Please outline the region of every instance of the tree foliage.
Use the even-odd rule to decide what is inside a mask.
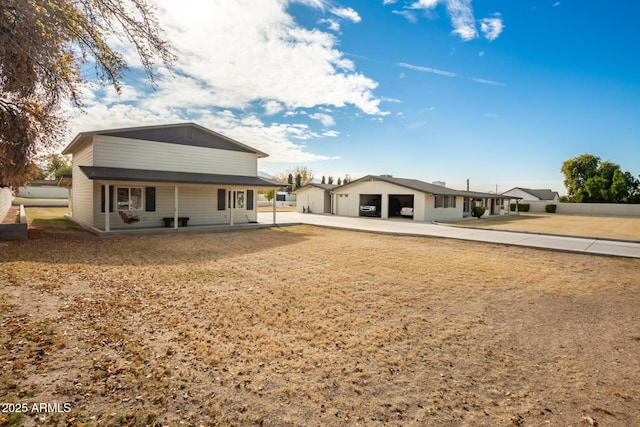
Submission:
[[[119,93],[124,71],[129,67],[123,55],[111,46],[118,40],[134,47],[150,81],[155,82],[154,64],[158,60],[169,66],[175,59],[167,43],[160,37],[160,29],[152,8],[143,0],[0,0],[0,186],[17,186],[28,180],[37,152],[55,147],[66,132],[66,122],[61,113],[61,105],[68,100],[74,107],[82,107],[82,86],[87,81],[81,69],[89,64],[93,65],[96,76],[101,83],[112,85]]]
[[[622,170],[619,165],[608,161],[603,161],[598,157],[591,154],[584,154],[563,162],[561,170],[565,177],[564,183],[568,193],[568,198],[570,202],[635,203],[640,202],[640,181],[630,173]]]
[[[62,155],[56,153],[43,156],[38,159],[40,164],[40,172],[36,177],[36,179],[54,179],[59,180],[65,175],[71,175],[71,169],[72,167],[70,161]]]
[[[274,199],[275,191],[274,189],[268,189],[263,192],[263,194],[267,200],[268,201],[270,202]]]
[[[288,183],[287,190],[289,193],[296,190],[301,187],[310,183],[313,182],[314,178],[313,171],[307,167],[300,166],[296,166],[296,167],[289,169],[285,172],[280,174],[274,175],[276,180]]]

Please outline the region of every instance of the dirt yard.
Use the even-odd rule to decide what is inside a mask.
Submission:
[[[388,236],[301,226],[225,233],[99,238],[74,230],[31,230],[31,240],[0,247],[0,410],[0,425],[136,426],[213,425],[258,426],[342,425],[437,426],[623,426],[640,425],[640,260],[591,256],[441,239]],[[50,403],[49,411],[38,411],[41,403]],[[25,403],[26,416],[14,411]]]
[[[544,233],[618,239],[640,241],[640,218],[634,217],[614,217],[547,214],[523,213],[515,215],[466,220],[447,224],[477,228],[484,228],[515,231],[523,231],[537,233]]]

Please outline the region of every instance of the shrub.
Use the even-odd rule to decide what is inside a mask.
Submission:
[[[474,217],[479,218],[485,213],[485,208],[482,206],[475,206],[472,213]]]
[[[519,213],[520,212],[528,212],[530,207],[530,204],[526,203],[520,203],[518,204],[517,204]],[[516,203],[510,203],[510,211],[516,211]]]
[[[545,207],[545,211],[548,213],[556,213],[557,204],[547,204]]]

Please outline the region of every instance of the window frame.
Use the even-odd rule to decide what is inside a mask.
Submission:
[[[243,190],[237,190],[235,191],[236,195],[236,198],[235,196],[236,201],[235,205],[237,206],[237,209],[245,209],[246,203],[245,191]]]
[[[140,186],[117,186],[115,191],[115,195],[116,211],[143,211],[145,207],[144,198],[145,191],[143,191],[144,187]],[[132,207],[132,200],[133,202],[132,194],[132,190],[137,189],[139,190],[139,207]],[[126,208],[120,206],[120,193],[121,188],[123,190],[127,190],[127,203]]]
[[[444,202],[443,197],[445,196],[434,195],[434,208],[441,208],[444,206]]]

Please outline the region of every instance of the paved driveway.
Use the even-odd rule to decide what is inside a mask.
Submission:
[[[278,224],[302,223],[337,228],[403,235],[440,237],[483,242],[513,245],[573,252],[608,255],[636,258],[640,258],[640,243],[581,237],[572,237],[505,231],[497,231],[456,227],[417,222],[407,219],[385,219],[350,217],[342,217],[329,215],[305,214],[294,212],[277,213],[276,220]],[[272,223],[273,217],[272,212],[259,212],[258,217],[258,222],[267,224]]]

